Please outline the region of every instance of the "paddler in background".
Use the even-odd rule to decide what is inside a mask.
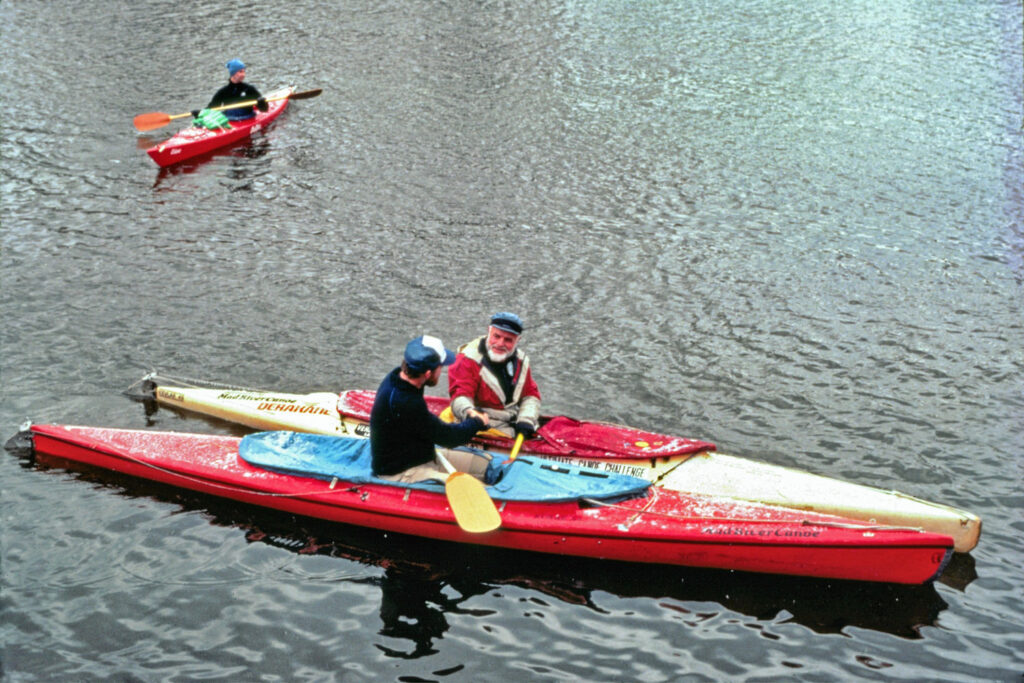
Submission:
[[[229,74],[229,83],[217,91],[207,106],[208,109],[243,101],[257,100],[255,108],[265,112],[268,108],[268,104],[257,89],[244,81],[246,74],[246,66],[241,60],[233,59],[226,63]],[[253,107],[244,107],[222,111],[229,121],[239,121],[251,118],[256,115]],[[192,113],[193,118],[198,118],[201,112],[195,109]]]
[[[529,357],[518,345],[524,327],[519,315],[501,311],[491,318],[487,335],[476,339],[460,347],[456,361],[449,371],[449,394],[451,398],[451,411],[456,421],[464,420],[471,411],[479,410],[490,416],[490,428],[510,438],[522,433],[526,440],[535,436],[539,423],[541,400],[539,390],[532,376]]]
[[[487,428],[488,416],[482,412],[471,409],[457,425],[444,422],[430,412],[424,398],[424,387],[437,385],[444,368],[455,361],[455,352],[445,348],[440,339],[426,334],[411,340],[406,346],[402,364],[387,375],[378,388],[370,416],[370,436],[373,474],[382,478],[403,483],[409,483],[431,479],[447,480],[448,472],[438,460],[436,445],[444,447],[443,453],[455,469],[483,479],[489,460],[467,451],[456,451],[448,449],[467,444],[478,432]]]

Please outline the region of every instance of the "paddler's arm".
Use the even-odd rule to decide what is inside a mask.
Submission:
[[[534,438],[539,427],[541,404],[541,398],[538,386],[532,376],[532,368],[527,367],[526,377],[514,427],[517,434],[522,434],[526,439]]]
[[[269,106],[266,100],[255,87],[246,83],[248,89],[244,94],[244,99],[248,100],[251,99],[256,99],[257,101],[255,108],[262,112],[268,111]]]
[[[479,380],[479,366],[471,359],[461,353],[457,355],[455,363],[448,369],[449,393],[452,412],[456,420],[464,420],[470,412],[482,413],[475,405],[474,397]]]
[[[534,438],[539,427],[540,409],[540,403],[539,399],[533,396],[526,396],[520,402],[519,409],[514,427],[516,433],[521,434],[527,439]]]
[[[430,418],[432,429],[431,439],[434,444],[448,448],[464,445],[470,442],[476,433],[487,428],[488,420],[486,415],[474,410],[471,415],[461,422],[457,423],[446,423],[430,413]]]

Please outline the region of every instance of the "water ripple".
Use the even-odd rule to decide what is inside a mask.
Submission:
[[[230,426],[165,410],[145,412],[119,392],[153,367],[240,384],[302,391],[376,386],[410,335],[430,330],[455,345],[480,334],[491,311],[521,311],[546,410],[710,439],[727,451],[971,508],[986,520],[982,543],[970,556],[957,557],[939,585],[911,589],[656,568],[631,568],[474,551],[258,513],[145,485],[47,470],[4,457],[4,670],[12,679],[267,680],[427,679],[750,680],[765,678],[1011,680],[1020,670],[1020,495],[1006,468],[1021,454],[1024,296],[1019,4],[997,2],[923,9],[910,3],[811,5],[754,0],[728,8],[650,3],[384,2],[353,9],[312,2],[180,5],[102,0],[84,9],[75,3],[0,3],[4,32],[0,76],[18,95],[4,98],[1,179],[4,422],[11,432],[24,420],[232,433]],[[324,87],[321,98],[295,102],[265,135],[209,158],[159,172],[143,152],[179,126],[138,134],[130,119],[145,111],[186,112],[207,102],[232,56],[244,58],[258,87]]]

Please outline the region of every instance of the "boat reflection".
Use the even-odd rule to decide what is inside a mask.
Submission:
[[[397,657],[434,652],[431,643],[448,629],[446,615],[462,611],[460,604],[472,596],[483,594],[499,586],[515,586],[603,613],[591,596],[599,592],[626,598],[651,598],[664,608],[690,614],[688,603],[717,603],[734,612],[772,623],[797,623],[819,633],[840,633],[849,626],[918,639],[922,628],[936,624],[940,613],[948,607],[933,585],[911,586],[817,579],[664,566],[637,571],[636,565],[458,545],[409,537],[394,541],[396,535],[303,519],[301,528],[283,526],[261,509],[247,523],[247,539],[305,554],[327,555],[383,568],[381,586],[381,634],[407,638],[415,644],[411,653],[387,652]],[[974,571],[971,557],[957,554],[949,568],[960,584]],[[213,524],[238,524],[215,513]]]
[[[381,644],[375,646],[389,656],[412,659],[439,652],[433,645],[433,641],[442,637],[449,627],[446,614],[455,610],[460,599],[451,599],[443,593],[443,581],[428,570],[412,567],[389,566],[385,570],[380,584],[381,594],[380,618],[383,625],[379,632],[382,636],[413,641],[413,649],[406,652]]]
[[[271,139],[261,134],[256,137],[244,139],[201,155],[196,156],[179,163],[159,169],[155,180],[152,189],[159,190],[164,183],[176,177],[193,174],[213,159],[220,157],[235,157],[241,159],[258,159],[268,154],[272,148]]]

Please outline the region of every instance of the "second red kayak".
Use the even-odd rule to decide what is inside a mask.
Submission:
[[[147,150],[147,154],[161,167],[166,167],[216,150],[247,138],[263,129],[278,117],[286,108],[293,89],[289,87],[267,94],[268,108],[266,112],[257,111],[255,116],[247,120],[230,122],[230,128],[219,130],[212,130],[195,126],[188,127],[180,131],[166,141]]]

